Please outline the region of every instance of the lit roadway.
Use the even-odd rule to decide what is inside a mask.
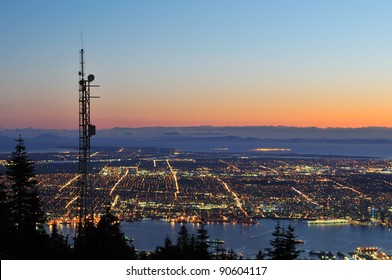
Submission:
[[[123,179],[128,175],[129,171],[129,169],[127,168],[125,173],[115,184],[111,190],[109,194],[109,197],[112,193]]]
[[[67,182],[62,186],[60,188],[58,192],[62,191],[64,188],[70,185],[76,180],[80,177],[80,174],[77,175],[73,178]],[[49,204],[53,202],[55,200],[59,198],[60,198],[61,194],[59,192],[57,195],[52,198],[51,199],[49,203]]]
[[[59,190],[60,191],[71,184],[72,182],[79,178],[80,174],[77,175],[62,186]]]
[[[338,186],[343,189],[347,189],[352,191],[360,195],[363,195],[363,193],[361,193],[361,192],[357,190],[352,187],[347,186],[343,185],[342,184],[330,179],[327,179],[330,181],[334,183]],[[340,188],[336,187],[334,187],[338,189]]]
[[[232,190],[230,188],[228,184],[219,178],[217,177],[215,177],[226,189],[233,197],[236,202],[237,207],[243,212],[246,217],[248,217],[248,213],[245,211],[239,198],[237,194]]]
[[[315,202],[310,198],[308,197],[310,196],[305,195],[305,194],[298,190],[293,187],[291,187],[292,189],[293,190],[299,194],[309,202],[318,206],[320,206],[319,204]]]
[[[78,196],[75,197],[64,207],[67,208],[75,201],[80,197]]]
[[[177,197],[179,193],[179,187],[177,179],[177,173],[175,172],[170,164],[168,158],[166,161],[171,173],[172,173],[172,175],[174,179],[176,188],[176,192],[174,193],[175,199],[176,201],[177,199]]]
[[[111,208],[112,210],[118,201],[119,197],[119,195],[116,195],[116,196],[112,204],[111,203]]]
[[[93,157],[98,155],[99,153],[100,152],[96,152],[92,154],[91,153],[90,157]]]
[[[227,165],[235,170],[235,171],[240,172],[240,169],[236,166],[232,164],[222,160],[218,160],[221,162]]]
[[[275,169],[273,169],[263,165],[260,165],[260,167],[265,169],[268,170],[269,170],[275,173],[279,174],[279,171]]]
[[[207,168],[203,167],[203,170],[209,175],[219,181],[232,196],[236,202],[237,207],[242,211],[247,218],[248,216],[248,214],[244,209],[240,200],[238,196],[234,191],[230,189],[229,185],[218,177],[211,174]]]
[[[383,182],[389,185],[392,186],[392,183],[387,181],[385,181]]]

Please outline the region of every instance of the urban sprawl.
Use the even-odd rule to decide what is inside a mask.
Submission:
[[[177,222],[197,222],[202,218],[208,222],[225,223],[255,223],[257,219],[267,218],[282,219],[299,219],[311,221],[344,221],[354,224],[381,225],[392,226],[392,165],[390,160],[362,158],[294,156],[275,149],[254,150],[243,154],[232,154],[219,147],[210,152],[190,153],[169,149],[147,148],[108,148],[92,152],[89,195],[95,216],[99,216],[108,207],[123,221],[132,221],[144,219],[158,219]],[[32,153],[31,157],[35,163],[40,195],[45,211],[52,222],[70,223],[77,220],[78,194],[77,152],[67,151],[55,153]],[[4,166],[0,165],[1,180],[6,181]],[[5,164],[8,156],[3,153],[0,163]]]

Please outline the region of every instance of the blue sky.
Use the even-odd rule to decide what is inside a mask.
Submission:
[[[93,118],[99,127],[174,125],[231,125],[360,126],[391,126],[392,114],[388,105],[392,103],[391,93],[392,61],[392,1],[236,1],[232,0],[144,1],[4,1],[0,1],[0,62],[0,91],[2,98],[0,109],[0,127],[73,128],[77,122],[77,74],[82,31],[88,71],[95,74],[97,83],[102,86],[95,93],[103,98],[93,103]]]

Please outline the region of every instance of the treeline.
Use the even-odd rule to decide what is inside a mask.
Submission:
[[[204,221],[200,223],[196,235],[189,233],[186,226],[182,225],[177,235],[176,244],[168,235],[165,239],[162,246],[158,246],[153,252],[137,252],[131,241],[126,238],[120,229],[120,222],[116,216],[112,214],[108,208],[97,224],[89,223],[79,228],[78,235],[73,239],[73,246],[68,238],[59,233],[57,226],[53,225],[50,235],[45,231],[44,226],[46,219],[38,194],[38,184],[35,178],[34,163],[28,158],[23,138],[19,137],[15,149],[6,165],[6,174],[9,184],[0,184],[0,259],[101,259],[106,260],[115,259],[188,260],[225,259],[242,259],[240,255],[231,250],[227,251],[211,245]],[[295,247],[295,240],[294,229],[290,224],[286,230],[278,223],[273,234],[274,238],[270,242],[271,247],[258,252],[256,259],[297,259],[300,253]]]
[[[51,234],[47,234],[43,226],[46,222],[46,218],[41,206],[41,203],[38,195],[37,182],[35,178],[33,161],[29,160],[26,153],[23,139],[19,136],[15,150],[8,161],[6,167],[7,169],[6,174],[10,185],[0,184],[0,245],[1,249],[0,254],[1,259],[64,259],[71,258],[72,252],[67,239],[59,233],[55,225]]]

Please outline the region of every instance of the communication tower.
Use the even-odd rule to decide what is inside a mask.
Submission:
[[[92,85],[91,82],[93,82],[95,78],[92,74],[88,75],[87,79],[85,79],[84,66],[85,63],[84,58],[84,50],[81,48],[80,55],[79,87],[79,150],[78,171],[79,175],[78,186],[79,198],[78,202],[79,218],[78,233],[80,234],[81,230],[89,221],[93,221],[93,208],[91,194],[91,187],[89,175],[90,171],[90,144],[91,138],[96,132],[96,127],[90,123],[90,98],[99,98],[90,95],[90,91],[91,87],[97,87],[97,85]]]

